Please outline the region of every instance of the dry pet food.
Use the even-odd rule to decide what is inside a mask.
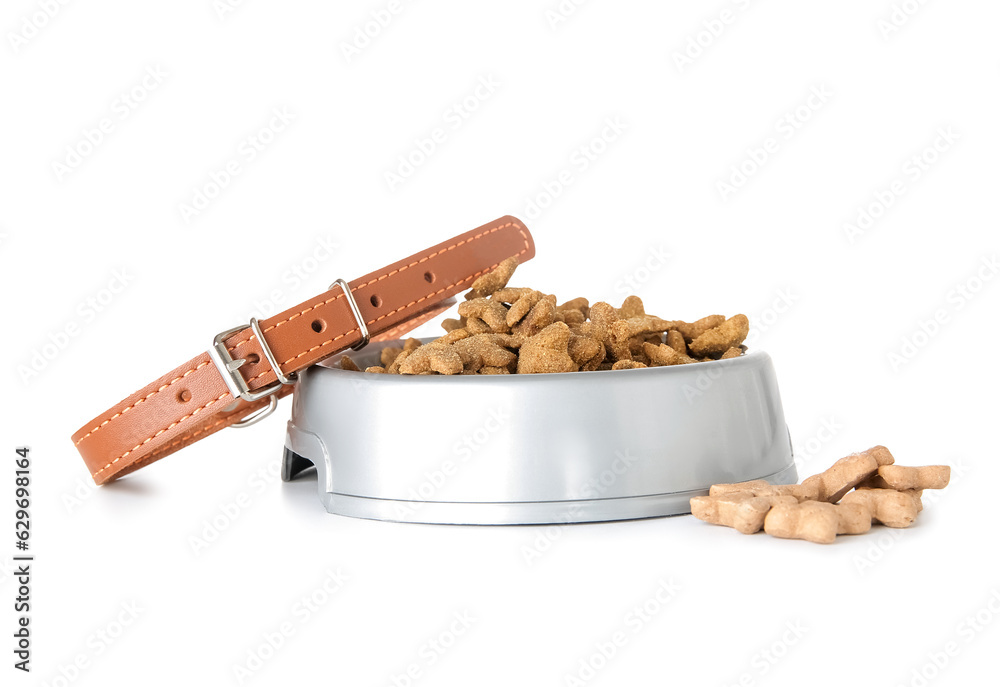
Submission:
[[[860,504],[868,510],[870,519],[874,522],[878,522],[892,528],[905,528],[913,523],[922,507],[921,498],[917,493],[910,491],[897,491],[893,489],[862,489],[847,494],[843,500],[843,504]]]
[[[865,505],[853,503],[833,504],[821,501],[805,501],[800,503],[776,505],[768,512],[764,520],[764,528],[766,533],[776,537],[802,539],[818,543],[832,543],[838,534],[860,534],[870,530],[872,522],[871,513]]]
[[[699,519],[714,524],[729,526],[745,534],[757,533],[764,525],[765,517],[772,508],[779,506],[798,505],[798,500],[791,496],[781,495],[756,496],[750,492],[741,492],[737,491],[713,496],[692,497],[691,502],[692,514]]]
[[[950,466],[940,466],[909,467],[893,465],[886,465],[879,468],[877,474],[871,477],[860,484],[858,488],[887,488],[903,491],[908,490],[941,489],[948,485],[950,478]]]
[[[774,537],[805,540],[818,543],[832,543],[838,534],[862,534],[869,531],[873,522],[895,528],[905,528],[912,524],[923,507],[921,497],[923,489],[941,489],[949,483],[951,469],[947,466],[908,467],[895,465],[893,455],[882,445],[840,459],[826,471],[808,478],[798,485],[771,485],[764,480],[712,485],[707,496],[693,497],[690,502],[693,516],[708,523],[729,526],[745,534],[752,534],[762,529]]]
[[[795,497],[797,501],[818,500],[818,488],[814,485],[801,484],[793,485],[772,485],[764,480],[755,480],[747,482],[730,484],[718,484],[710,487],[710,496],[739,492],[748,492],[756,496],[771,496],[782,495]]]
[[[513,256],[475,280],[458,309],[459,317],[446,319],[441,323],[447,334],[426,345],[411,337],[402,345],[382,348],[379,363],[363,370],[370,373],[416,375],[520,374],[628,369],[687,364],[738,357],[747,350],[743,343],[749,331],[749,319],[742,314],[729,318],[714,314],[691,323],[663,319],[646,313],[642,299],[631,294],[617,309],[605,301],[592,304],[582,296],[559,304],[555,296],[529,288],[507,286],[519,262]],[[345,356],[341,360],[341,369],[359,370],[354,361]]]
[[[890,465],[895,461],[892,455],[884,446],[877,446],[862,452],[853,454],[839,460],[830,468],[824,472],[805,479],[802,485],[818,487],[819,500],[836,503],[850,490],[876,473],[881,466]]]

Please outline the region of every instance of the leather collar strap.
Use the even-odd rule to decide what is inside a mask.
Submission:
[[[364,336],[345,292],[336,284],[327,292],[259,323],[268,352],[248,325],[220,338],[220,344],[235,361],[230,367],[243,380],[250,393],[235,399],[229,382],[207,352],[182,365],[128,397],[81,428],[71,437],[97,484],[107,483],[149,464],[219,430],[266,411],[281,396],[291,392],[293,386],[281,384],[266,356],[270,351],[286,379],[329,356],[363,342]],[[515,254],[522,263],[534,256],[534,243],[525,225],[509,215],[348,283],[362,319],[375,339],[396,338],[442,311],[455,301],[450,297],[469,288],[477,277],[495,268],[503,260]],[[250,402],[243,399],[269,389],[273,392]]]

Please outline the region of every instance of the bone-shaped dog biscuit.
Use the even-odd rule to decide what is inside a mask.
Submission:
[[[950,467],[942,465],[915,467],[892,465],[884,465],[879,468],[877,474],[859,485],[859,487],[878,488],[889,488],[901,491],[931,489],[942,489],[950,483]]]
[[[797,501],[818,500],[819,496],[817,483],[808,484],[772,485],[765,480],[753,480],[745,482],[726,484],[717,484],[710,487],[709,495],[719,495],[742,492],[748,492],[755,496],[794,496]]]
[[[706,522],[731,527],[744,534],[752,534],[762,529],[768,510],[777,505],[798,503],[794,497],[785,495],[755,496],[747,491],[714,495],[693,497],[690,502],[692,513],[695,517]]]
[[[877,446],[858,453],[851,454],[838,460],[827,470],[804,480],[802,484],[808,488],[818,488],[818,499],[832,503],[840,501],[846,493],[862,482],[876,473],[881,465],[887,465],[894,462],[892,454],[883,446]]]
[[[913,492],[897,491],[893,489],[862,489],[847,494],[842,501],[843,504],[860,504],[864,506],[870,511],[872,520],[894,528],[902,528],[909,527],[914,521],[922,508],[921,498]]]
[[[801,539],[817,543],[832,543],[838,534],[858,534],[866,532],[871,528],[872,516],[867,507],[860,503],[851,503],[838,505],[820,501],[806,501],[799,503],[777,505],[767,513],[764,523],[765,532],[775,537]]]

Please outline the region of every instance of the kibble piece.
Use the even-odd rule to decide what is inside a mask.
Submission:
[[[589,317],[589,300],[584,297],[578,297],[565,302],[561,305],[557,306],[557,311],[578,310],[585,318]]]
[[[342,370],[357,371],[361,371],[357,364],[347,355],[343,355],[340,359],[340,367]]]
[[[456,319],[454,318],[446,318],[441,323],[446,332],[465,327],[465,318]]]
[[[516,256],[511,256],[497,265],[495,269],[479,277],[473,282],[471,291],[466,297],[470,299],[486,297],[505,287],[514,273],[518,265],[518,260]]]
[[[659,334],[675,328],[677,322],[663,319],[652,315],[643,315],[623,320],[628,323],[629,327],[630,336],[636,336],[656,333]]]
[[[600,301],[591,306],[590,311],[590,320],[597,329],[602,330],[609,327],[612,323],[621,319],[618,314],[617,310],[607,302]]]
[[[380,351],[380,362],[382,366],[387,367],[392,364],[395,359],[403,350],[401,347],[387,346]]]
[[[508,335],[479,334],[454,343],[452,347],[458,355],[465,371],[477,371],[484,367],[505,367],[515,361],[517,356],[497,342],[497,338]]]
[[[590,320],[577,325],[568,325],[573,333],[579,335],[602,340],[595,325]]]
[[[666,344],[679,353],[686,355],[688,354],[687,346],[683,335],[677,329],[671,329],[666,334]]]
[[[491,327],[478,317],[468,317],[466,323],[466,330],[472,335],[487,333],[492,333]]]
[[[618,310],[618,314],[622,319],[626,319],[645,315],[644,305],[640,297],[633,295],[627,296]]]
[[[837,505],[818,501],[807,501],[777,505],[768,512],[764,520],[764,529],[766,533],[776,537],[800,539],[823,544],[832,543],[838,534],[858,534],[868,531],[871,526],[871,514],[865,506],[860,504]]]
[[[490,335],[489,339],[501,347],[518,349],[523,343],[526,338],[515,334],[503,334],[497,333]]]
[[[452,346],[430,343],[415,350],[403,361],[399,368],[400,374],[420,374],[432,372],[449,375],[460,373],[463,369],[462,360],[457,350]]]
[[[612,323],[622,319],[618,315],[618,309],[609,303],[602,301],[598,301],[590,307],[590,321],[599,326],[608,326]]]
[[[382,373],[382,374],[386,373],[386,368],[382,366],[370,366],[365,368],[365,372],[370,373]]]
[[[495,332],[509,332],[509,328],[506,322],[507,310],[502,303],[485,298],[477,298],[461,303],[458,308],[459,314],[468,318],[478,318],[484,322]]]
[[[749,320],[745,315],[739,314],[727,320],[720,325],[701,334],[690,343],[690,350],[694,355],[703,356],[723,353],[729,349],[740,345],[749,333]]]
[[[632,360],[631,349],[630,343],[632,336],[631,328],[627,320],[617,320],[612,323],[608,329],[607,341],[610,345],[609,353],[614,361]]]
[[[720,359],[728,359],[738,357],[742,355],[742,350],[737,347],[731,347],[726,352],[721,355]]]
[[[735,492],[729,494],[693,497],[690,501],[692,513],[695,517],[708,523],[729,526],[744,534],[752,534],[759,531],[764,525],[765,517],[771,508],[780,505],[796,503],[794,497],[786,496],[758,497],[746,492]]]
[[[491,300],[506,304],[512,304],[516,302],[525,295],[536,293],[534,289],[521,287],[505,287],[493,293],[490,297]]]
[[[595,339],[574,334],[571,334],[568,346],[568,352],[573,361],[579,365],[582,369],[587,369],[592,364],[594,368],[603,361],[605,353],[603,345]]]
[[[511,329],[514,334],[525,337],[531,337],[536,335],[547,327],[555,322],[555,296],[544,296],[534,305],[524,318]]]
[[[692,358],[677,352],[676,350],[665,344],[656,345],[649,343],[644,343],[643,348],[645,354],[654,366],[665,366],[683,364],[695,362]]]
[[[512,303],[510,308],[506,314],[506,323],[508,327],[512,327],[524,319],[536,304],[542,299],[543,295],[541,292],[533,290],[527,290],[528,292],[521,295]]]
[[[450,331],[445,335],[437,339],[432,343],[446,344],[450,344],[469,337],[470,333],[464,328],[454,329]]]
[[[629,325],[620,319],[617,309],[604,301],[593,304],[590,309],[590,327],[581,327],[580,334],[592,336],[604,345],[606,353],[610,358],[610,362],[631,359],[628,341],[633,333]]]
[[[842,504],[860,504],[867,508],[874,522],[879,522],[889,527],[898,528],[909,527],[915,520],[922,507],[921,498],[913,493],[886,489],[863,489],[848,493],[843,499]]]
[[[717,327],[725,322],[726,318],[721,315],[710,315],[692,323],[678,322],[675,329],[683,335],[687,343],[690,343],[701,335],[709,330]]]
[[[647,365],[641,362],[633,360],[619,360],[612,365],[611,369],[614,370],[647,368]]]
[[[565,323],[555,322],[544,329],[536,335],[527,339],[520,349],[517,369],[517,373],[537,373],[577,371],[579,367],[569,354],[568,349],[571,332]]]
[[[418,348],[423,344],[419,339],[410,337],[404,343],[403,350],[405,351],[412,352]]]
[[[645,337],[650,335],[642,335],[638,336],[630,337],[627,339],[628,349],[632,359],[636,359],[636,356],[644,356],[643,343],[654,343],[651,341],[647,341]],[[659,341],[654,342],[657,344],[662,343]]]
[[[887,461],[891,462],[893,457],[884,446],[877,446],[862,452],[852,454],[840,459],[824,472],[810,477],[803,481],[803,485],[817,488],[819,500],[836,503],[849,491],[866,479],[876,473],[880,465]]]
[[[386,372],[392,374],[399,374],[400,365],[414,352],[411,350],[406,350],[404,349],[397,354],[391,363],[391,364],[386,367]]]

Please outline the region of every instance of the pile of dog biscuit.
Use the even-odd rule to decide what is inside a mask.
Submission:
[[[365,368],[365,372],[411,375],[430,374],[456,375],[564,372],[629,369],[694,363],[739,357],[747,349],[742,344],[750,329],[747,316],[740,314],[728,319],[716,314],[691,322],[665,320],[645,313],[642,300],[629,295],[618,309],[603,301],[590,305],[586,298],[575,298],[558,306],[556,296],[531,289],[506,286],[519,263],[513,256],[476,280],[458,309],[459,319],[447,319],[442,322],[447,334],[427,344],[411,338],[401,347],[382,348],[379,365]],[[341,368],[361,371],[349,356],[341,357]]]
[[[907,467],[895,465],[893,456],[885,446],[877,446],[862,452],[852,454],[837,461],[831,468],[796,485],[771,485],[762,480],[712,486],[708,496],[693,497],[690,502],[693,516],[708,523],[729,526],[747,535],[762,530],[776,537],[802,539],[818,543],[832,543],[838,534],[860,534],[870,531],[873,522],[896,528],[910,527],[922,509],[921,497],[923,489],[942,489],[950,482],[950,466]]]

